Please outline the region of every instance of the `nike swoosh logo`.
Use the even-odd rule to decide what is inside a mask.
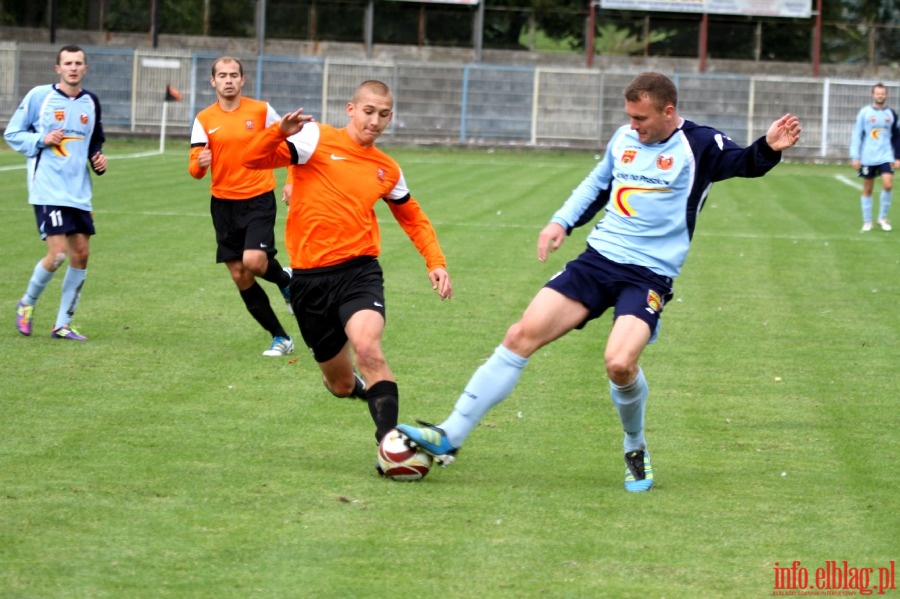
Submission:
[[[208,130],[208,134],[211,135],[213,134],[221,128],[219,127],[215,127],[217,128],[210,129]]]
[[[337,155],[332,153],[331,155],[331,159],[336,161],[343,160],[347,160],[347,158],[340,156]]]
[[[376,301],[377,302],[373,302],[376,307],[383,307],[383,303],[382,305],[381,303]]]

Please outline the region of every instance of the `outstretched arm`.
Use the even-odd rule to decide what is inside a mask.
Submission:
[[[250,169],[271,169],[291,165],[291,153],[287,143],[285,143],[286,137],[279,122],[268,127],[258,134],[254,136],[244,150],[242,157],[242,167]]]
[[[782,151],[793,146],[799,141],[801,130],[799,119],[789,113],[772,123],[766,134],[766,142],[771,149],[775,151]]]
[[[298,133],[306,122],[310,122],[314,120],[313,116],[303,114],[303,108],[299,108],[299,109],[288,114],[281,118],[279,125],[281,130],[287,137]]]

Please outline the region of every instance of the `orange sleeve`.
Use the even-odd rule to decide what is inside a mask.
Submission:
[[[398,204],[391,201],[387,202],[394,217],[406,233],[421,255],[425,258],[426,266],[429,272],[439,267],[446,268],[446,260],[438,242],[436,234],[428,218],[418,203],[414,198],[410,197],[407,201]]]
[[[245,168],[254,169],[271,169],[289,166],[291,162],[291,154],[289,146],[285,143],[286,137],[280,128],[279,123],[274,123],[252,139],[243,152],[242,164]]]
[[[200,167],[198,160],[198,156],[205,146],[199,145],[195,145],[190,148],[189,159],[189,174],[196,179],[201,179],[206,175],[207,169]]]

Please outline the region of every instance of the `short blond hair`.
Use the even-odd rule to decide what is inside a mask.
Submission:
[[[361,95],[365,90],[376,95],[389,98],[393,100],[390,87],[384,82],[377,80],[367,80],[360,84],[356,89],[353,95],[352,101],[354,104],[358,102]]]

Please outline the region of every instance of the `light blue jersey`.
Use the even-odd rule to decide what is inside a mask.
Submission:
[[[605,206],[605,214],[588,236],[587,244],[607,258],[619,263],[643,266],[660,275],[673,278],[679,274],[686,257],[698,215],[714,182],[734,177],[758,177],[769,171],[780,161],[781,153],[770,149],[763,137],[743,149],[720,131],[685,120],[672,136],[660,143],[646,144],[639,141],[637,133],[626,124],[614,134],[601,161],[572,193],[550,220],[565,227],[567,231],[587,223]]]
[[[102,150],[105,139],[102,126],[101,109],[98,97],[86,90],[82,90],[77,97],[71,98],[58,90],[56,84],[35,87],[26,95],[10,120],[3,137],[12,148],[28,157],[27,168],[29,203],[35,205],[65,206],[88,211],[92,210],[92,186],[89,168],[89,158]],[[63,129],[63,140],[59,146],[48,147],[43,142],[44,137],[53,129]]]
[[[859,160],[863,166],[876,166],[892,162],[896,159],[900,159],[900,129],[898,129],[898,115],[890,108],[877,109],[871,105],[867,105],[860,110],[857,116],[851,138],[849,150],[851,160]]]

